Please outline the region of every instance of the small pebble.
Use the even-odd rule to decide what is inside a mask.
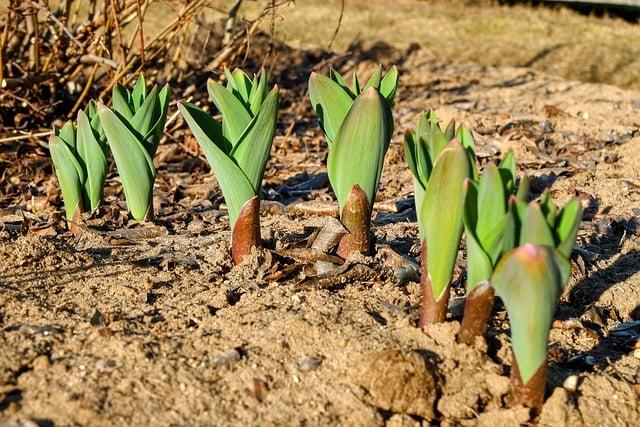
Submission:
[[[227,366],[233,364],[241,359],[241,355],[237,349],[232,349],[216,356],[214,361],[217,366]]]
[[[98,310],[96,309],[90,319],[90,324],[93,326],[101,326],[103,323],[103,318],[102,313]]]
[[[317,369],[321,363],[321,359],[316,357],[310,356],[302,356],[298,361],[298,367],[300,371],[304,372],[308,372]]]
[[[578,384],[578,376],[576,375],[572,375],[567,377],[563,383],[563,388],[568,391],[570,392],[574,392],[577,390]]]
[[[47,369],[50,365],[49,359],[46,355],[42,355],[35,358],[32,363],[33,368],[35,371],[39,371]]]
[[[258,378],[253,378],[247,385],[247,392],[252,396],[259,402],[263,402],[266,398],[269,391],[269,388],[266,382]]]

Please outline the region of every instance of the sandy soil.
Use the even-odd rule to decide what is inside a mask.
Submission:
[[[640,93],[607,86],[567,81],[521,68],[495,68],[441,61],[426,51],[398,52],[379,45],[364,48],[359,71],[367,72],[378,61],[401,65],[401,88],[395,108],[396,130],[385,168],[374,219],[378,256],[361,260],[332,281],[304,278],[304,260],[295,254],[315,227],[321,226],[336,209],[323,172],[326,150],[307,104],[286,116],[300,119],[289,138],[277,137],[265,186],[267,196],[262,223],[267,250],[256,253],[244,264],[232,269],[228,249],[228,222],[214,178],[203,173],[204,162],[175,154],[194,144],[186,135],[183,141],[168,141],[161,150],[156,209],[158,220],[154,227],[119,226],[125,213],[117,185],[109,189],[104,214],[117,219],[91,221],[92,231],[74,238],[60,227],[60,199],[45,193],[56,181],[48,174],[34,191],[33,204],[48,207],[36,212],[1,212],[0,247],[0,426],[128,425],[486,425],[517,425],[532,422],[527,409],[505,407],[511,356],[505,310],[499,305],[492,320],[488,344],[460,345],[454,339],[460,317],[461,287],[455,289],[448,323],[421,330],[415,327],[420,292],[417,282],[399,282],[391,250],[415,260],[418,254],[416,217],[411,205],[411,178],[402,158],[401,136],[423,110],[433,108],[445,119],[453,117],[474,127],[482,160],[494,159],[511,147],[533,181],[534,196],[548,188],[559,201],[577,195],[587,208],[573,259],[574,270],[551,334],[548,399],[538,420],[541,426],[632,426],[640,424],[640,349],[636,348],[640,331]],[[300,91],[279,74],[286,98]],[[337,64],[345,71],[352,69],[351,60]]]

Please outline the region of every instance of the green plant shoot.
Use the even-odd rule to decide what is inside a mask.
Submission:
[[[78,111],[76,127],[69,121],[60,129],[55,129],[49,141],[50,152],[64,201],[67,220],[72,224],[78,220],[81,214],[87,211],[92,212],[98,207],[102,199],[104,184],[108,166],[106,157],[107,147],[103,130],[97,112],[96,105],[92,100],[87,107],[86,111]]]
[[[259,209],[263,175],[275,134],[277,121],[279,93],[277,86],[269,91],[267,85],[267,73],[263,70],[251,79],[244,71],[237,69],[232,72],[226,70],[227,82],[226,87],[210,79],[208,83],[209,94],[222,117],[221,123],[193,104],[179,104],[179,108],[205,155],[217,178],[227,204],[233,233],[232,240],[232,253],[234,262],[238,263],[252,248],[260,245]]]
[[[153,187],[156,175],[156,171],[153,161],[164,129],[167,116],[170,93],[168,84],[159,90],[157,85],[148,91],[144,76],[140,75],[131,91],[118,83],[113,90],[112,96],[113,110],[101,105],[99,109],[99,115],[121,179],[128,208],[134,220],[153,220]]]

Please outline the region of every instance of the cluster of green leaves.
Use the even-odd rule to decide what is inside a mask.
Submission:
[[[570,276],[570,267],[569,258],[574,245],[582,213],[582,209],[578,200],[573,199],[559,210],[547,192],[542,197],[540,203],[517,200],[512,213],[511,239],[517,242],[517,247],[502,256],[491,278],[492,285],[504,303],[510,318],[512,345],[523,383],[527,383],[546,360],[548,336],[559,297]]]
[[[467,249],[467,292],[471,292],[476,286],[485,281],[489,280],[495,266],[502,254],[514,248],[517,243],[513,232],[514,222],[514,212],[516,200],[526,204],[528,196],[528,180],[526,176],[518,183],[515,156],[511,150],[505,156],[498,165],[492,162],[486,164],[478,181],[468,180],[464,185],[465,199],[463,222],[464,220]]]
[[[457,128],[453,120],[443,131],[435,114],[430,112],[420,116],[415,133],[410,131],[405,134],[404,145],[405,156],[414,179],[414,194],[421,241],[425,241],[429,255],[427,259],[427,270],[435,299],[439,298],[449,287],[463,231],[463,217],[464,199],[462,191],[463,183],[477,174],[475,147],[471,132],[464,125]]]
[[[102,199],[103,191],[107,170],[107,147],[104,133],[98,116],[96,104],[92,101],[87,106],[86,112],[79,110],[77,117],[77,127],[70,120],[60,129],[54,129],[54,133],[50,139],[50,151],[55,170],[62,192],[67,219],[72,220],[74,215],[82,213],[86,210],[93,211],[98,207]]]
[[[203,110],[192,104],[179,104],[179,108],[188,125],[196,138],[217,178],[227,204],[232,227],[234,225],[243,206],[252,198],[260,196],[262,179],[276,129],[279,93],[277,86],[269,91],[267,87],[268,74],[263,70],[252,79],[242,70],[237,69],[232,72],[226,70],[227,80],[226,87],[210,79],[207,86],[209,94],[222,117],[221,121],[216,120]]]
[[[165,85],[161,90],[155,85],[149,92],[144,76],[140,75],[131,91],[119,83],[112,91],[113,110],[101,105],[99,109],[99,116],[121,178],[127,204],[133,218],[137,220],[144,220],[152,209],[152,195],[156,172],[153,160],[166,123],[170,93],[169,85]]]
[[[391,140],[393,129],[393,121],[391,109],[396,92],[398,80],[398,71],[394,66],[383,76],[382,69],[380,66],[363,86],[354,72],[351,85],[335,70],[331,70],[328,76],[313,73],[309,81],[309,98],[326,137],[329,148],[327,171],[329,180],[338,200],[341,213],[352,189],[357,185],[363,190],[367,197],[370,209],[374,202],[380,179],[385,155]]]

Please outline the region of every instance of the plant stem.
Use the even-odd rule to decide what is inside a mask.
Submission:
[[[74,235],[78,235],[84,230],[79,226],[84,210],[82,201],[79,201],[74,212],[71,220],[67,222],[69,230]]]
[[[421,246],[421,270],[420,274],[423,293],[423,298],[418,326],[422,328],[427,324],[445,322],[447,310],[448,305],[450,284],[444,289],[438,300],[434,298],[431,280],[429,276],[427,262],[428,252],[426,239],[423,239]]]
[[[260,202],[259,197],[255,196],[244,204],[233,227],[232,234],[232,258],[235,265],[239,264],[246,255],[250,253],[252,248],[261,246],[260,223]]]
[[[515,355],[512,358],[511,381],[511,390],[508,403],[511,406],[523,405],[532,409],[536,415],[540,413],[544,402],[544,398],[546,383],[547,360],[545,360],[538,369],[530,380],[523,385]]]
[[[143,221],[148,222],[153,222],[155,218],[154,208],[153,203],[153,197],[151,197],[151,201],[150,201],[148,209],[146,213]]]
[[[341,257],[345,259],[349,258],[351,254],[356,253],[366,254],[370,253],[371,245],[372,241],[370,233],[370,217],[371,215],[368,198],[360,186],[356,185],[349,191],[341,216],[341,221],[348,233],[343,236],[338,245],[337,254]]]
[[[476,337],[484,337],[486,332],[493,307],[495,292],[488,280],[486,280],[477,285],[469,294],[466,299],[463,318],[460,331],[457,338],[459,342],[469,345],[473,345]]]

